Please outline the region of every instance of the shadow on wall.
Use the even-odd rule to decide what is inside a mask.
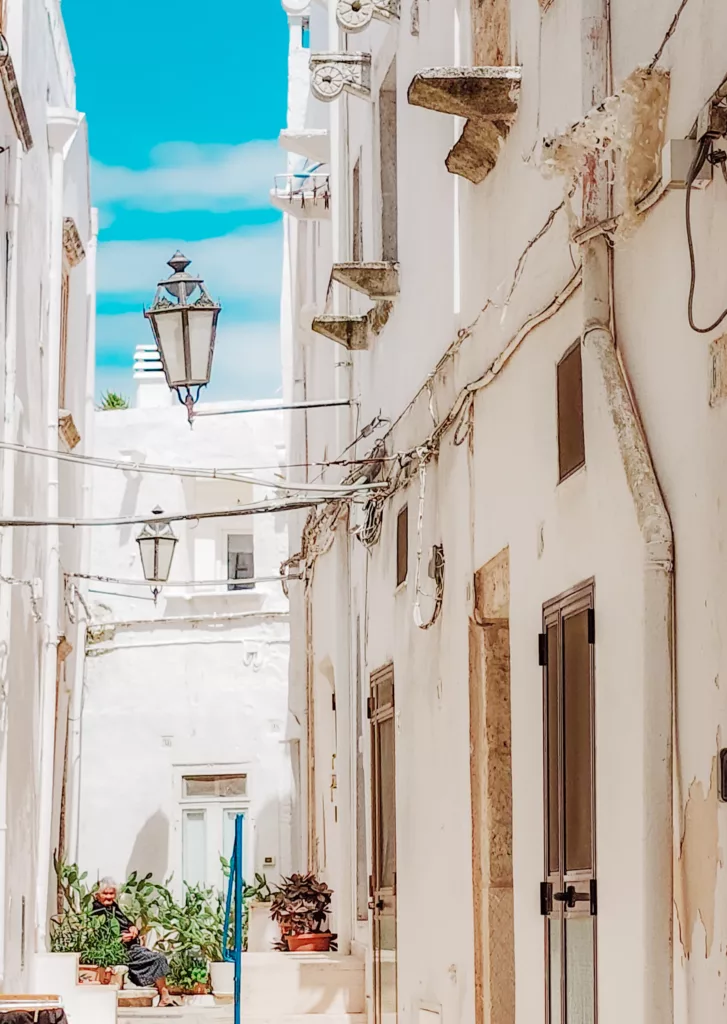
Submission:
[[[146,822],[138,833],[127,864],[126,873],[127,878],[135,869],[142,877],[150,872],[154,880],[158,882],[164,882],[168,874],[169,854],[169,820],[162,811],[156,811]]]

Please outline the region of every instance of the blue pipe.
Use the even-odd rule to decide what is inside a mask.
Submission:
[[[234,1024],[241,1024],[241,1000],[244,910],[243,843],[244,814],[237,814],[235,822],[235,838],[230,867],[230,875],[226,900],[225,921],[223,940],[223,957],[225,961],[234,963]],[[230,951],[229,929],[234,897],[234,908],[233,949]]]

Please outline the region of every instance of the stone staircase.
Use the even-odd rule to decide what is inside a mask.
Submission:
[[[242,1013],[244,1024],[366,1024],[365,965],[359,958],[333,953],[290,953],[267,952],[243,954]],[[103,986],[77,984],[77,956],[70,954],[48,954],[38,958],[35,981],[37,991],[56,991],[62,999],[70,1024],[220,1024],[233,1024],[232,991],[217,994],[215,998],[199,997],[184,1006],[167,1008],[117,1005],[119,990]],[[123,990],[126,997],[141,994],[144,990]]]

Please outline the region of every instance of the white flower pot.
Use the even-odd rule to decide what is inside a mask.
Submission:
[[[210,968],[210,977],[212,992],[217,996],[233,996],[234,992],[234,964],[230,962],[211,962],[209,966]]]
[[[271,904],[254,900],[249,903],[248,952],[269,952],[273,950],[275,943],[281,938],[278,926],[272,919],[270,915]]]

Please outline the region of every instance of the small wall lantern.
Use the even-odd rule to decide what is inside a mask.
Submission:
[[[193,408],[203,387],[210,381],[217,322],[221,307],[210,297],[201,278],[196,278],[185,271],[191,262],[178,250],[168,262],[173,272],[169,278],[159,282],[152,306],[144,311],[144,316],[150,321],[168,385],[186,407],[190,424],[194,415]],[[199,292],[194,301],[190,301],[195,292]]]
[[[146,523],[136,538],[139,548],[141,561],[145,579],[151,584],[155,602],[161,590],[160,585],[168,581],[175,549],[178,539],[168,521],[159,520]],[[158,506],[151,511],[156,516],[163,516],[163,510]]]

